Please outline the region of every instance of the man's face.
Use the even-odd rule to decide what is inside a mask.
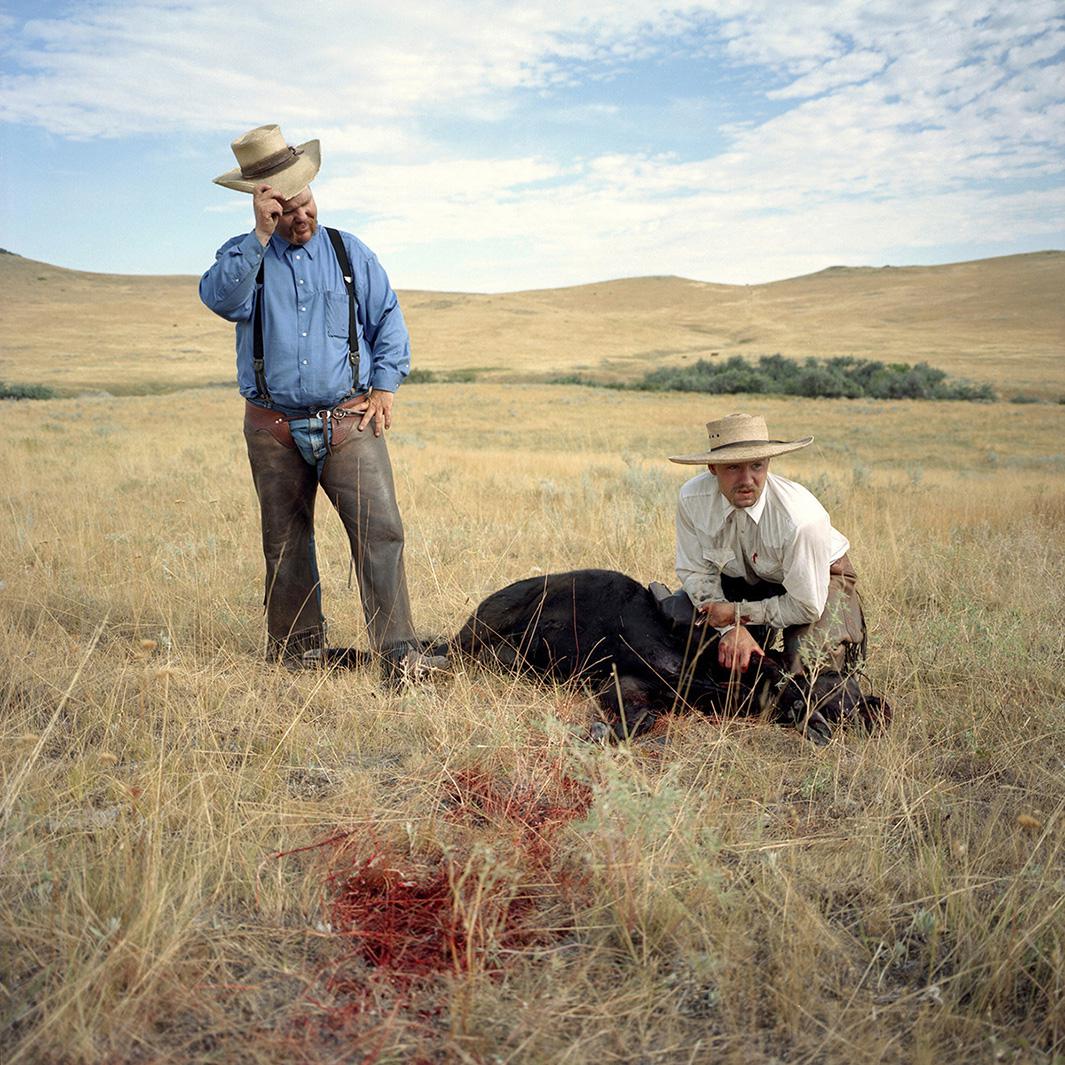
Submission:
[[[276,225],[276,233],[293,245],[302,245],[307,243],[313,236],[317,229],[317,209],[311,190],[307,187],[291,199],[279,201],[282,207],[282,214]]]
[[[736,508],[746,508],[755,504],[759,499],[764,487],[769,467],[769,459],[762,459],[746,462],[707,465],[709,470],[716,478],[720,489],[727,500]]]

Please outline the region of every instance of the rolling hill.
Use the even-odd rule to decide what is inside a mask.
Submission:
[[[436,371],[477,370],[478,380],[542,379],[558,373],[580,372],[602,380],[629,380],[648,369],[703,357],[781,353],[790,357],[849,355],[904,362],[928,361],[954,375],[992,383],[1005,396],[1025,393],[1056,399],[1065,394],[1065,251],[1048,251],[935,266],[832,268],[809,275],[761,285],[712,284],[675,277],[632,278],[566,288],[495,294],[408,291],[399,293],[414,341],[416,366]],[[6,295],[4,340],[0,348],[0,380],[48,385],[66,394],[102,389],[116,394],[161,391],[233,380],[232,327],[204,310],[198,299],[195,277],[106,275],[72,271],[6,253],[0,255],[0,282]]]

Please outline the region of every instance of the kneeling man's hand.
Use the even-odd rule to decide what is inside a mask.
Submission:
[[[734,604],[726,602],[714,602],[704,604],[697,609],[697,624],[707,623],[718,628],[734,624],[737,620]]]
[[[748,669],[752,655],[763,656],[764,652],[748,630],[743,625],[738,625],[721,637],[719,641],[718,659],[720,665],[725,668],[742,672]]]

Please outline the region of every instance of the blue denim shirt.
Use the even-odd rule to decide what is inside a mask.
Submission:
[[[339,264],[323,227],[303,246],[294,246],[275,234],[264,249],[254,232],[228,240],[218,251],[214,265],[200,278],[200,296],[207,308],[236,325],[237,372],[240,394],[253,401],[258,400],[253,364],[253,310],[258,268],[264,262],[264,355],[266,383],[274,405],[289,414],[331,406],[352,393],[352,377],[348,353],[348,298]],[[395,294],[375,254],[353,235],[341,233],[352,264],[359,313],[357,326],[360,357],[360,393],[370,387],[395,392],[410,369],[410,338]]]

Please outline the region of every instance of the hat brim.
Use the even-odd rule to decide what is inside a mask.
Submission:
[[[725,445],[697,455],[670,456],[669,461],[680,464],[705,465],[732,462],[745,462],[770,458],[801,449],[812,443],[814,436],[808,436],[795,441],[768,441],[764,443],[743,443],[735,445]]]
[[[292,164],[274,174],[251,180],[243,177],[239,166],[213,179],[216,184],[242,192],[253,193],[256,188],[264,184],[268,185],[283,199],[290,199],[305,188],[316,176],[321,166],[320,141],[315,139],[298,146],[303,153],[295,157]]]

